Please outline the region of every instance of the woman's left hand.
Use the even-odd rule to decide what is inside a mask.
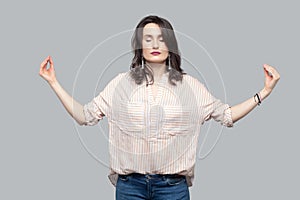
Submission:
[[[264,89],[269,93],[271,93],[273,89],[276,85],[280,78],[280,74],[277,72],[275,68],[267,64],[264,64],[264,68],[265,80],[265,84]]]

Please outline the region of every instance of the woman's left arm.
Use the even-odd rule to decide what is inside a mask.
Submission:
[[[268,97],[276,85],[280,78],[280,74],[276,71],[276,69],[269,65],[265,64],[264,65],[265,82],[264,87],[258,94],[258,96],[259,97],[255,96],[239,104],[232,107],[231,106],[232,121],[235,122],[244,117],[245,116],[259,104],[259,99],[261,102],[267,97]]]

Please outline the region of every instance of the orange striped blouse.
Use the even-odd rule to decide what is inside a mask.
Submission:
[[[151,84],[147,88],[144,83],[138,86],[131,77],[129,72],[125,72],[119,74],[107,84],[103,91],[91,101],[84,105],[84,112],[86,120],[85,125],[95,125],[106,115],[109,125],[109,140],[110,172],[108,177],[115,187],[118,174],[140,173],[145,174],[178,174],[185,175],[187,180],[188,186],[192,186],[194,175],[194,169],[196,158],[196,151],[201,125],[207,120],[212,118],[225,126],[229,127],[233,126],[230,107],[214,97],[210,94],[203,84],[196,79],[189,75],[183,75],[183,82],[177,82],[177,87],[168,83],[168,73],[164,74],[158,83],[154,82],[157,86],[157,94],[155,98],[152,93]]]

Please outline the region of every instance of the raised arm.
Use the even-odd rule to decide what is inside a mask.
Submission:
[[[83,110],[83,106],[74,99],[65,91],[57,80],[56,77],[52,58],[49,56],[41,63],[40,68],[39,75],[47,81],[50,86],[56,94],[59,99],[60,100],[67,111],[76,121],[79,125],[84,125],[85,121],[85,118]],[[47,65],[49,61],[50,65],[49,69],[47,69]]]
[[[258,95],[259,96],[254,96],[243,102],[239,104],[232,107],[231,108],[232,118],[233,122],[237,121],[245,116],[259,104],[259,100],[262,101],[267,97],[268,97],[273,90],[280,78],[280,74],[276,71],[277,70],[269,65],[265,64],[264,65],[265,83],[264,87],[261,91],[257,93]]]

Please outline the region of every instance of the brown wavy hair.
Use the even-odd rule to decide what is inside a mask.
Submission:
[[[168,80],[171,85],[176,85],[176,82],[182,81],[183,75],[184,73],[181,67],[181,58],[180,53],[178,48],[178,44],[175,35],[174,30],[170,22],[163,18],[154,15],[150,15],[143,18],[138,24],[132,37],[131,42],[132,47],[134,55],[132,62],[130,66],[131,71],[130,73],[136,84],[142,84],[146,80],[146,85],[153,84],[153,73],[150,67],[146,63],[143,70],[142,65],[142,59],[144,59],[142,54],[142,50],[143,28],[149,23],[154,23],[158,25],[161,29],[163,39],[165,43],[169,50],[169,56],[166,61],[166,65],[169,66],[169,58],[170,60],[171,68],[169,71],[169,75]],[[151,77],[149,82],[148,77]]]

